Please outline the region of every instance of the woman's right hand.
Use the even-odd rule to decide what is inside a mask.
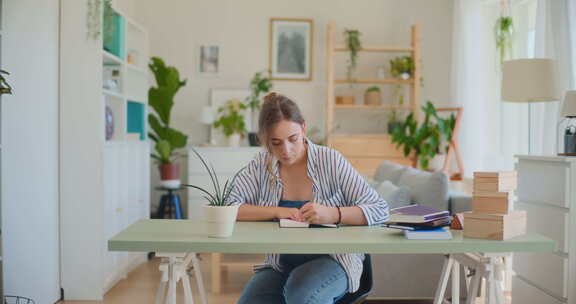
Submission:
[[[276,218],[279,219],[288,219],[298,221],[303,221],[303,219],[299,209],[295,208],[276,207]]]

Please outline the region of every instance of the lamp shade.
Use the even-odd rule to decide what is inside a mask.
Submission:
[[[201,115],[201,122],[204,124],[212,124],[214,121],[214,113],[213,108],[209,106],[204,106],[206,107],[203,107]]]
[[[503,65],[502,84],[502,98],[504,101],[517,102],[537,102],[556,101],[560,99],[558,93],[554,60],[538,58],[536,59],[521,59],[505,61]]]
[[[576,90],[571,90],[573,91],[567,91],[563,102],[561,116],[564,117],[576,117]]]

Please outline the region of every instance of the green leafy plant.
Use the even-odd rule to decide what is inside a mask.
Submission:
[[[357,64],[358,53],[362,46],[361,45],[360,37],[361,33],[355,29],[346,29],[344,32],[346,45],[350,52],[350,56],[347,71],[347,76],[350,80],[353,73],[356,68]]]
[[[370,87],[366,89],[366,92],[380,92],[380,88],[376,86],[372,86],[374,87]]]
[[[174,98],[179,89],[186,85],[186,80],[180,80],[180,76],[178,70],[172,66],[166,66],[163,60],[157,57],[152,57],[149,66],[156,79],[157,87],[151,87],[148,92],[149,104],[155,112],[148,115],[148,121],[152,131],[148,135],[155,143],[155,152],[150,155],[161,164],[165,164],[172,163],[178,155],[175,150],[185,147],[187,142],[187,136],[170,126],[171,118],[171,111],[174,105]]]
[[[3,74],[5,75],[9,75],[9,72],[0,69],[0,95],[8,94],[12,94],[13,91],[11,86],[9,85],[7,81],[4,77]]]
[[[395,78],[401,78],[403,74],[407,74],[411,77],[413,76],[414,68],[414,64],[413,60],[411,56],[400,56],[394,58],[389,61],[390,65],[390,71],[391,75]]]
[[[209,203],[209,206],[219,206],[219,207],[232,205],[233,204],[227,201],[233,188],[238,175],[243,169],[239,171],[233,176],[232,180],[226,180],[224,186],[222,187],[212,164],[208,165],[204,158],[193,148],[191,148],[194,154],[198,157],[209,174],[214,190],[213,192],[209,192],[209,191],[201,187],[195,185],[187,184],[182,184],[185,186],[194,188],[204,193],[203,197],[207,199]]]
[[[114,17],[116,13],[112,7],[112,0],[103,0],[103,29],[103,33],[104,45],[108,45],[111,40],[113,39],[114,33],[116,30],[116,26],[114,22]]]
[[[261,94],[268,93],[271,89],[273,85],[269,76],[269,71],[268,75],[264,75],[264,72],[257,72],[253,77],[250,83],[250,87],[252,91],[251,95],[246,98],[246,102],[249,108],[253,110],[256,110],[260,108],[260,98]]]
[[[404,95],[402,91],[403,88],[402,85],[396,85],[395,88],[394,95],[397,96],[398,104],[400,107],[404,105]],[[389,123],[395,123],[399,121],[399,112],[398,110],[393,108],[390,112],[389,119]]]
[[[514,29],[513,20],[511,16],[502,16],[496,20],[494,30],[496,47],[499,52],[500,64],[502,64],[508,53],[508,55],[512,54],[512,42]]]
[[[433,104],[428,100],[426,105],[421,108],[425,114],[424,120],[420,125],[414,117],[414,113],[410,113],[405,120],[400,126],[395,128],[392,134],[392,142],[395,143],[397,148],[402,147],[404,155],[407,157],[412,154],[414,168],[420,162],[421,167],[426,170],[431,159],[443,150],[448,151],[448,143],[452,140],[452,136],[456,120],[454,113],[448,118],[444,119],[439,116]]]
[[[232,99],[227,101],[225,105],[221,107],[217,110],[219,117],[214,123],[214,128],[222,128],[224,134],[228,137],[234,134],[242,134],[246,133],[246,126],[244,116],[242,113],[248,107],[239,100],[235,99]]]

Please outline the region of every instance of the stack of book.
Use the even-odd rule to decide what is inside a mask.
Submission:
[[[382,226],[384,227],[404,230],[404,233],[407,239],[451,239],[452,237],[449,229],[445,229],[450,225],[451,219],[448,211],[443,211],[431,207],[420,205],[412,205],[396,208],[391,210],[390,218],[388,222]]]
[[[473,200],[473,211],[464,213],[464,237],[487,239],[503,240],[524,234],[526,230],[526,211],[513,211],[514,194],[517,184],[517,174],[513,171],[508,172],[475,172],[474,177]]]

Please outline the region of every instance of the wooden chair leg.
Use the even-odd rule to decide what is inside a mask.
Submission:
[[[211,260],[211,277],[212,289],[211,289],[213,293],[218,294],[221,292],[221,253],[212,253]]]

